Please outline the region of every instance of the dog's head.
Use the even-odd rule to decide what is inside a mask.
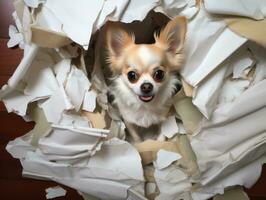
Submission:
[[[174,81],[170,80],[175,79],[174,75],[178,69],[179,69],[183,59],[182,51],[184,43],[186,31],[186,17],[179,16],[170,21],[158,35],[154,34],[155,40],[155,44],[135,44],[134,35],[129,33],[119,26],[110,27],[107,31],[107,41],[108,61],[113,74],[119,77],[128,88],[143,102],[151,102],[154,98],[162,88],[166,88],[170,84],[174,84]]]

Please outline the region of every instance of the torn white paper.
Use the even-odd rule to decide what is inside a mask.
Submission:
[[[63,110],[64,111],[72,108],[71,104],[67,98],[66,100],[66,95],[64,89],[61,87],[56,90],[53,93],[50,98],[46,100],[43,102],[39,102],[39,106],[43,109],[48,122],[54,123],[58,123],[61,118]]]
[[[10,38],[7,44],[8,49],[9,48],[13,47],[17,45],[20,45],[18,46],[22,49],[24,45],[23,35],[19,32],[18,31],[14,25],[10,25],[9,28],[9,36]]]
[[[214,112],[211,121],[204,121],[202,130],[195,136],[191,139],[191,144],[196,154],[200,170],[202,175],[199,181],[202,185],[210,184],[215,181],[221,181],[227,177],[231,173],[238,173],[237,171],[241,168],[258,159],[265,154],[266,132],[265,118],[266,114],[266,102],[264,97],[266,94],[266,80],[264,80],[244,92],[232,102],[227,103],[218,107]],[[246,174],[258,174],[258,169],[262,169],[259,163],[256,168],[251,168],[248,173],[244,172],[238,184],[244,186],[247,180],[249,185],[252,185],[257,177],[253,181],[249,180]],[[219,192],[225,188],[221,187],[218,191],[211,189],[207,195]],[[229,184],[234,185],[235,183],[234,179],[230,179]]]
[[[90,82],[83,72],[75,67],[76,66],[72,66],[72,68],[68,76],[66,84],[65,89],[67,95],[70,99],[74,106],[76,111],[79,111],[81,105],[86,91],[90,88],[91,84]]]
[[[247,88],[248,90],[249,84],[250,86],[250,81],[248,80],[231,80],[228,78],[229,79],[225,80],[224,84],[220,93],[219,99],[219,103],[225,103],[234,101],[237,97],[239,97]]]
[[[188,29],[186,42],[185,49],[186,61],[182,69],[181,74],[189,84],[195,87],[198,84],[207,76],[213,71],[227,58],[242,45],[248,40],[239,36],[226,27],[224,22],[214,18],[210,18],[202,8],[195,18],[188,25]],[[227,44],[226,48],[224,48],[224,44]],[[205,27],[212,27],[208,29]],[[219,50],[223,49],[223,51]]]
[[[59,186],[54,186],[56,187],[50,187],[46,189],[45,188],[46,194],[46,199],[52,199],[57,197],[61,197],[66,195],[66,190]]]
[[[93,90],[89,91],[86,91],[85,93],[84,102],[83,100],[83,105],[82,109],[87,111],[89,112],[93,112],[96,106],[96,101],[97,93]]]
[[[68,75],[71,69],[71,60],[69,59],[63,59],[59,62],[55,64],[57,65],[54,65],[54,69],[56,76],[57,81],[60,86],[65,86],[65,85],[67,78]]]
[[[179,132],[179,128],[176,122],[176,119],[174,115],[169,117],[162,123],[161,128],[161,134],[162,134],[168,138],[172,138],[173,136]]]
[[[6,95],[5,95],[3,99],[2,99],[8,112],[13,112],[21,116],[25,116],[26,115],[27,107],[28,103],[32,101],[33,99],[33,97],[26,95],[25,96],[22,92],[15,90],[12,91]]]
[[[206,10],[211,13],[216,14],[220,14],[235,15],[249,17],[257,20],[261,20],[265,18],[266,14],[266,3],[265,1],[255,0],[244,0],[246,1],[240,0],[223,0],[222,2],[218,0],[205,0],[204,3]]]
[[[48,160],[45,154],[43,154],[39,151],[29,151],[26,155],[21,155],[22,165],[24,169],[23,174],[28,176],[49,179],[53,180],[78,190],[82,192],[87,193],[99,198],[111,200],[124,199],[127,197],[127,190],[131,187],[139,184],[143,185],[144,180],[140,156],[133,146],[126,142],[115,138],[108,141],[104,142],[100,151],[97,152],[94,156],[89,159],[88,157],[77,163],[71,164],[64,162],[52,162]],[[9,149],[12,149],[12,152],[16,152],[20,149],[15,143],[9,144]]]
[[[166,200],[164,199],[171,200],[182,199],[185,193],[190,191],[192,185],[191,184],[189,180],[187,175],[175,166],[173,165],[161,170],[157,169],[155,169],[154,177],[156,181],[158,187],[160,191],[160,193],[156,198],[156,200]]]
[[[46,0],[46,2],[43,6],[49,9],[62,24],[62,29],[72,40],[81,45],[87,50],[90,38],[90,36],[92,33],[93,25],[101,10],[103,5],[104,1],[102,0],[92,3],[86,0],[79,0],[78,3],[73,4],[72,0],[65,0],[63,4],[60,0]]]
[[[159,169],[161,170],[162,169],[169,166],[172,163],[178,160],[182,157],[181,155],[175,152],[172,152],[161,149],[162,150],[159,150],[157,154],[157,158],[155,162],[155,166]]]

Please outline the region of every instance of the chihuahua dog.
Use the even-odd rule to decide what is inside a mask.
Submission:
[[[134,38],[134,34],[130,33],[118,26],[114,26],[109,28],[106,35],[107,55],[107,60],[113,75],[113,84],[111,84],[111,91],[114,97],[114,102],[118,108],[126,125],[128,131],[135,142],[140,142],[141,138],[137,131],[137,127],[142,127],[147,128],[153,125],[159,124],[166,118],[172,104],[172,97],[176,91],[176,86],[179,82],[177,73],[183,60],[182,50],[184,45],[187,24],[186,17],[179,16],[168,22],[166,26],[158,33],[154,34],[155,43],[151,44],[135,44]]]

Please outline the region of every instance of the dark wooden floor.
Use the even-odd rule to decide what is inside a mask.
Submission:
[[[21,166],[19,161],[13,158],[6,152],[5,148],[7,143],[17,137],[22,135],[31,130],[34,124],[24,122],[24,120],[14,114],[8,114],[2,102],[0,104],[0,200],[19,200],[23,199],[32,200],[40,200],[45,199],[45,188],[57,185],[59,184],[47,181],[40,181],[23,178],[21,176]],[[0,86],[5,84],[16,68],[19,63],[22,56],[22,51],[18,49],[8,49],[6,46],[8,39],[8,26],[12,21],[11,14],[13,9],[11,0],[0,0]],[[247,191],[252,200],[266,200],[266,168],[264,165],[264,169],[260,179],[254,187]],[[56,199],[61,200],[66,199],[71,200],[80,200],[83,198],[74,190],[63,186],[67,191],[67,195]]]

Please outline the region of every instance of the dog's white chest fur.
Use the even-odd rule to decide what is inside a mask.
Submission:
[[[129,122],[130,123],[135,124],[138,126],[147,128],[148,127],[152,125],[157,124],[163,121],[165,118],[166,113],[168,112],[169,106],[160,106],[160,108],[157,107],[157,108],[152,105],[143,105],[148,103],[136,102],[133,104],[126,99],[121,99],[120,97],[117,101],[118,106],[121,114],[125,121]]]

